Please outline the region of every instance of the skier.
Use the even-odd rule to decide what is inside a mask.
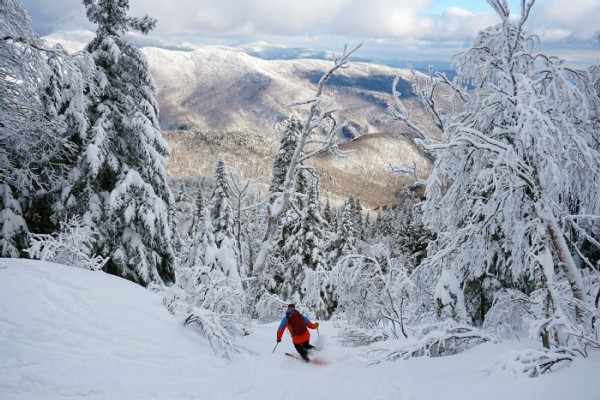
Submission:
[[[313,323],[306,317],[296,310],[295,304],[289,304],[285,316],[282,320],[277,331],[277,343],[281,342],[282,335],[286,327],[287,327],[291,335],[294,346],[304,361],[309,362],[308,351],[315,348],[309,343],[310,339],[310,334],[307,328],[314,329],[318,329],[319,323]]]

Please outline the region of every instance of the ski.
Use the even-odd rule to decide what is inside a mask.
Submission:
[[[324,360],[319,358],[311,358],[309,362],[317,365],[325,365],[328,363]],[[284,353],[284,354],[299,361],[304,361],[301,357],[295,354],[287,352]]]

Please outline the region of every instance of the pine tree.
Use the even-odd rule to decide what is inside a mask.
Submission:
[[[240,267],[238,264],[237,244],[234,236],[234,213],[230,201],[230,196],[227,181],[225,162],[221,155],[217,161],[214,174],[215,186],[210,198],[208,208],[213,229],[216,254],[210,256],[215,258],[212,264],[207,264],[222,271],[224,275],[228,277],[236,292],[242,292],[240,272]]]
[[[282,191],[285,178],[288,170],[295,150],[298,143],[301,126],[300,122],[294,118],[290,118],[284,122],[285,128],[281,136],[279,149],[273,162],[272,173],[272,178],[269,190],[271,195]],[[296,177],[296,190],[302,193],[306,193],[306,180],[301,172]],[[270,200],[272,204],[273,199]]]
[[[243,310],[245,300],[238,275],[226,267],[224,254],[215,243],[214,229],[209,208],[205,207],[202,211],[202,216],[197,222],[195,232],[190,250],[181,267],[177,271],[177,278],[175,284],[166,290],[163,301],[170,312],[178,316],[183,320],[185,325],[197,326],[215,352],[222,354],[225,358],[231,358],[235,352],[235,336],[248,333],[248,318],[244,315]],[[221,245],[225,247],[229,239],[225,238]]]
[[[215,239],[217,246],[221,246],[222,242],[227,238],[232,242],[234,239],[234,214],[230,200],[230,195],[227,180],[225,162],[221,155],[217,161],[214,174],[215,186],[210,198],[209,207],[213,223]]]
[[[354,220],[354,225],[356,230],[355,233],[355,238],[363,240],[364,238],[364,231],[363,212],[363,208],[361,204],[359,199],[352,196],[349,199]]]
[[[331,208],[329,198],[328,198],[325,205],[323,212],[323,217],[329,226],[332,227],[334,226],[333,222],[334,216],[333,218],[333,213]]]
[[[122,276],[144,285],[154,282],[172,282],[174,278],[173,270],[176,262],[172,240],[170,213],[174,200],[167,183],[164,161],[169,149],[161,134],[158,122],[158,106],[156,100],[156,89],[146,58],[135,46],[124,39],[124,34],[131,28],[145,34],[155,26],[155,20],[148,17],[134,18],[127,16],[128,0],[84,0],[88,18],[98,26],[96,36],[86,47],[102,75],[99,81],[100,91],[93,99],[89,112],[91,126],[85,146],[78,159],[78,166],[71,175],[71,184],[65,192],[65,205],[69,212],[82,215],[86,223],[102,233],[97,248],[103,256],[111,257],[104,270]]]
[[[336,264],[341,257],[358,252],[357,251],[357,242],[355,222],[356,221],[353,204],[348,200],[340,211],[338,218],[338,227],[336,233],[327,245],[327,262],[331,265]]]
[[[269,271],[267,275],[273,279],[265,284],[271,292],[275,292],[289,301],[299,301],[299,297],[295,299],[291,297],[292,292],[300,293],[288,287],[290,276],[295,276],[296,272],[288,270],[290,265],[290,258],[292,254],[286,245],[294,231],[299,229],[301,222],[301,215],[296,211],[304,208],[305,201],[301,198],[306,195],[307,181],[300,169],[296,175],[294,196],[290,199],[291,207],[286,211],[277,228],[277,237],[267,264],[265,268]],[[284,122],[285,129],[280,137],[280,146],[273,163],[272,172],[272,180],[270,186],[270,203],[272,207],[279,193],[283,190],[283,186],[293,155],[298,143],[301,125],[294,117]],[[293,287],[300,287],[303,279],[299,279],[299,284]]]
[[[205,204],[204,203],[204,199],[201,191],[198,191],[196,198],[194,202],[194,206],[192,219],[192,223],[190,226],[190,230],[189,234],[193,236],[195,231],[197,230],[199,224],[203,223],[204,215]]]
[[[214,230],[210,213],[206,206],[198,209],[194,212],[196,220],[194,226],[194,230],[192,234],[192,241],[189,247],[189,251],[185,257],[182,264],[183,267],[190,267],[204,265],[214,265],[215,262],[214,257],[209,259],[205,258],[207,254],[212,255],[216,254],[217,250],[214,235]],[[201,195],[198,196],[201,200]]]
[[[330,270],[327,265],[324,250],[326,222],[321,215],[317,188],[314,182],[309,189],[307,204],[303,210],[298,223],[294,228],[284,247],[285,251],[291,255],[286,266],[282,288],[281,297],[289,300],[301,301],[315,311],[320,318],[329,318],[335,306],[331,293],[326,286],[327,276]]]

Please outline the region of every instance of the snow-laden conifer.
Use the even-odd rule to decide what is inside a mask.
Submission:
[[[216,243],[219,247],[226,237],[233,241],[234,219],[234,215],[231,203],[227,180],[227,176],[225,162],[221,155],[217,160],[214,175],[215,186],[210,198],[208,207],[211,215]]]
[[[240,269],[238,262],[239,258],[237,253],[238,249],[234,235],[234,214],[231,204],[224,159],[219,157],[216,164],[214,176],[215,186],[209,201],[208,208],[213,229],[215,247],[214,262],[205,264],[221,270],[225,276],[229,278],[236,291],[242,292]]]
[[[353,203],[348,199],[340,210],[338,217],[338,224],[336,233],[332,235],[326,246],[327,252],[327,262],[331,265],[335,265],[343,255],[344,256],[357,253],[358,241],[357,234],[355,209]]]
[[[285,251],[291,255],[284,271],[281,293],[282,298],[295,300],[310,308],[320,319],[329,318],[335,307],[332,290],[328,284],[330,269],[327,264],[324,250],[326,221],[321,217],[319,198],[315,180],[310,186],[306,205],[302,212],[298,223],[294,228],[284,247]]]
[[[300,229],[301,219],[301,211],[306,205],[307,180],[302,170],[299,170],[295,178],[294,187],[294,194],[290,199],[290,207],[280,219],[275,233],[276,237],[273,244],[273,248],[264,267],[265,273],[258,290],[264,292],[277,293],[284,301],[299,303],[301,298],[300,287],[304,276],[301,270],[294,270],[290,260],[293,254],[288,244],[294,231]],[[269,190],[269,203],[272,207],[276,200],[281,197],[284,186],[286,175],[292,161],[299,139],[302,128],[301,124],[296,118],[292,117],[282,123],[284,129],[280,138],[280,145],[272,165],[272,178]],[[292,280],[296,280],[298,284],[291,284]]]
[[[271,204],[277,196],[283,190],[287,171],[292,161],[302,127],[301,122],[292,117],[283,123],[284,129],[281,135],[279,148],[274,159],[272,169],[272,179],[270,185],[269,192],[271,195]],[[298,193],[306,193],[307,181],[303,174],[299,173],[296,177],[295,188]]]
[[[170,212],[173,200],[166,178],[163,160],[169,150],[161,134],[158,122],[158,105],[155,98],[156,90],[146,58],[135,46],[124,39],[124,35],[130,28],[146,33],[154,27],[156,21],[148,17],[134,18],[127,16],[128,0],[84,0],[88,19],[97,25],[96,37],[86,46],[101,74],[98,94],[89,110],[90,127],[85,146],[78,159],[78,167],[71,173],[71,184],[65,191],[65,205],[69,212],[82,215],[85,223],[102,232],[97,251],[110,258],[105,269],[145,285],[151,282],[172,282],[175,259],[170,223]]]

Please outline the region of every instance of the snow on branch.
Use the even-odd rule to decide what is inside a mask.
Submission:
[[[375,337],[380,338],[384,336],[392,338],[408,337],[405,326],[409,317],[413,315],[416,301],[410,301],[414,293],[415,285],[408,275],[406,267],[399,259],[391,257],[388,248],[381,244],[370,246],[366,255],[358,254],[350,254],[341,258],[333,268],[331,276],[332,283],[336,288],[338,306],[343,310],[349,323],[363,330],[344,329],[338,336],[349,336],[343,339],[346,343],[363,344]],[[378,332],[367,332],[375,327]]]
[[[389,335],[384,330],[363,328],[351,325],[345,325],[340,329],[337,337],[337,341],[344,346],[351,347],[366,346],[374,344],[372,343],[382,342],[390,339]]]
[[[371,349],[365,356],[369,358],[369,363],[374,364],[386,361],[395,361],[400,359],[405,360],[414,357],[436,357],[450,355],[459,353],[476,345],[487,342],[494,343],[500,342],[499,338],[474,327],[451,320],[447,320],[439,324],[428,326],[423,329],[424,335],[418,339],[408,342],[397,343],[399,341],[393,341],[381,343],[379,347]]]
[[[493,365],[485,370],[489,373],[495,370],[506,370],[511,372],[516,375],[524,375],[531,378],[539,376],[555,368],[556,369],[561,368],[572,361],[577,354],[571,349],[564,347],[556,349],[540,349],[529,349],[521,351],[512,351],[498,358]]]
[[[240,324],[240,315],[233,315],[221,314],[204,308],[192,307],[187,318],[183,321],[185,326],[191,325],[196,327],[202,332],[209,343],[210,347],[218,354],[227,359],[232,359],[235,353],[235,338],[232,333],[232,329],[237,328]]]
[[[426,180],[419,178],[416,171],[416,162],[413,161],[412,164],[413,165],[403,164],[399,166],[391,165],[388,166],[388,172],[400,176],[407,176],[413,179],[415,185],[422,186],[426,186]]]
[[[401,94],[398,92],[397,87],[401,76],[396,76],[392,88],[392,94],[395,102],[395,106],[389,106],[388,109],[391,114],[393,119],[397,120],[402,122],[417,133],[419,139],[426,143],[436,142],[430,135],[415,124],[413,122],[410,118],[406,109],[400,98]]]
[[[233,280],[224,274],[221,270],[208,266],[201,265],[187,268],[181,268],[178,272],[176,284],[169,288],[163,288],[156,285],[153,289],[163,293],[163,303],[170,312],[181,320],[185,326],[193,326],[203,335],[215,353],[230,360],[235,353],[235,336],[248,334],[248,319],[242,312],[241,306],[243,302]]]
[[[88,225],[84,224],[80,217],[74,217],[69,220],[61,222],[60,227],[60,231],[52,234],[31,234],[31,246],[26,250],[32,258],[39,259],[43,261],[49,261],[90,270],[100,270],[106,263],[108,259],[92,253],[92,249],[98,238],[98,233],[93,231]]]
[[[265,323],[270,322],[278,321],[286,307],[287,303],[282,300],[277,294],[264,293],[256,304],[256,311],[258,315],[258,320]]]
[[[523,319],[526,315],[531,315],[532,302],[530,298],[519,290],[507,289],[497,293],[494,297],[492,306],[486,315],[482,328],[487,331],[491,331],[504,336],[512,334],[516,336],[516,332],[522,327]]]

